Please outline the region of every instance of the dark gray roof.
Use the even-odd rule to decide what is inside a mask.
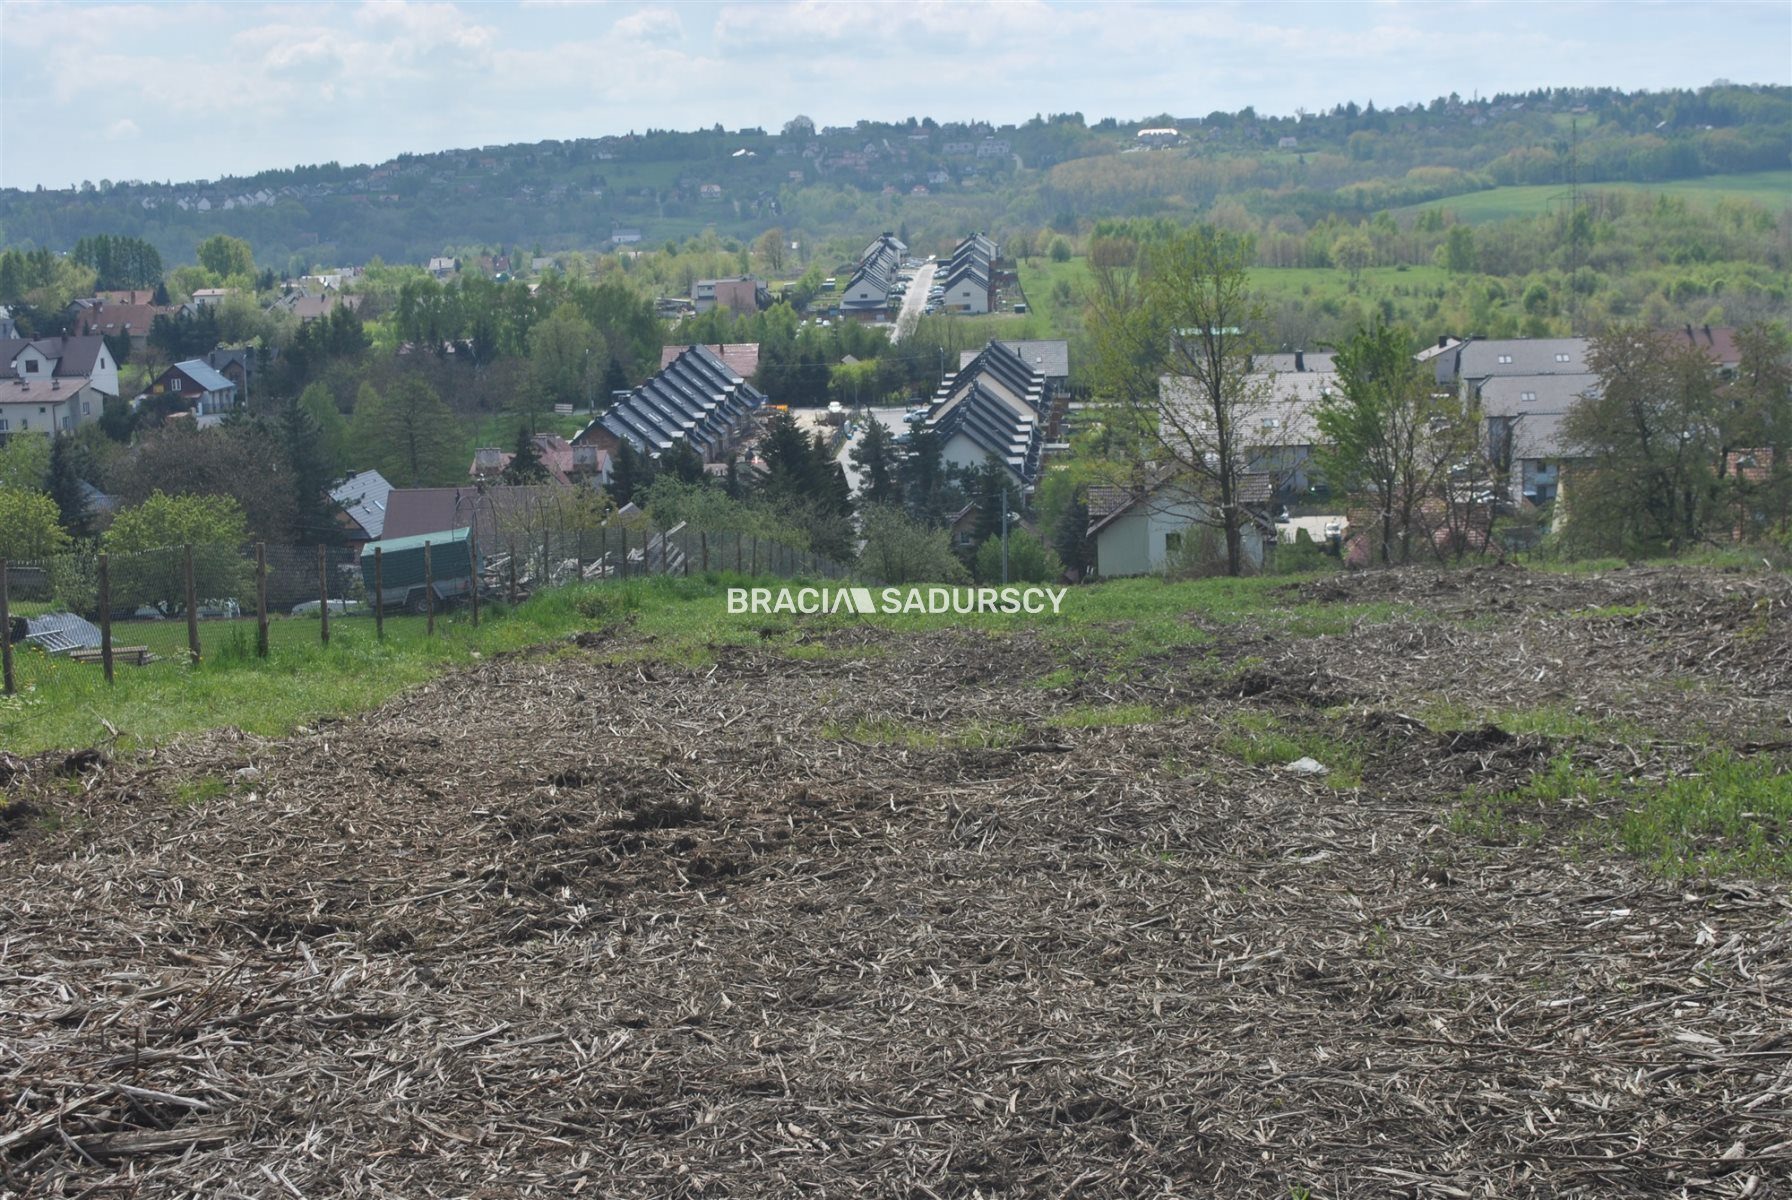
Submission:
[[[1254,356],[1252,370],[1260,373],[1293,373],[1297,372],[1295,352]],[[1305,351],[1300,354],[1302,361],[1301,372],[1326,373],[1335,372],[1335,353],[1328,351]]]
[[[1484,380],[1476,390],[1486,416],[1511,416],[1520,413],[1567,413],[1584,394],[1598,389],[1599,377],[1591,373],[1573,374],[1505,375]]]
[[[661,453],[682,438],[701,453],[724,440],[746,413],[762,406],[767,399],[706,346],[694,345],[681,352],[672,362],[614,406],[597,422],[608,432],[647,453]]]
[[[1557,339],[1521,339],[1471,340],[1433,358],[1438,383],[1451,383],[1458,379],[1475,380],[1504,375],[1586,374],[1587,338],[1574,337]]]
[[[56,377],[71,377],[90,376],[104,343],[100,334],[72,337],[48,337],[29,339],[0,339],[0,378],[17,378],[11,364],[26,345],[34,345],[47,357],[57,360],[54,373]]]
[[[393,489],[391,484],[376,470],[367,470],[352,475],[330,492],[331,496],[358,525],[375,541],[383,536],[388,498]]]

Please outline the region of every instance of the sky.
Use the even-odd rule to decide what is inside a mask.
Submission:
[[[1546,86],[1698,87],[1715,81],[1792,84],[1792,0],[1679,3],[1382,0],[1370,3],[1145,3],[789,0],[628,4],[525,0],[509,3],[364,2],[100,4],[58,0],[0,0],[0,187],[66,187],[84,180],[197,180],[316,162],[377,163],[397,154],[669,128],[778,126],[801,112],[821,125],[914,117],[1012,122],[1059,111],[1134,119],[1165,113],[1186,117],[1250,106],[1267,115],[1324,110],[1351,99],[1387,107],[1455,92],[1465,96]]]

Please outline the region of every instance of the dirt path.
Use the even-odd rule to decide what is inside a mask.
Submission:
[[[1466,689],[1480,638],[1515,637],[1536,653],[1588,641],[1565,615],[1621,594],[1577,581],[1537,597],[1496,575],[1458,586],[1464,607],[1511,601],[1504,631],[1415,617],[1271,647],[1225,628],[1211,653],[1174,652],[1119,683],[1092,670],[1064,689],[1037,686],[1055,661],[1037,641],[950,633],[901,638],[867,627],[819,638],[815,660],[749,649],[698,671],[604,661],[613,645],[506,658],[418,689],[373,714],[272,742],[221,732],[128,764],[36,762],[11,787],[37,809],[2,843],[0,1191],[70,1196],[129,1177],[132,1196],[770,1195],[1775,1196],[1792,1174],[1792,904],[1782,883],[1661,880],[1624,856],[1475,842],[1451,831],[1451,802],[1466,789],[1520,781],[1555,752],[1549,738],[1436,733],[1403,711],[1418,667],[1365,668],[1426,653]],[[1700,605],[1747,612],[1716,588],[1664,602],[1658,625],[1577,663],[1576,688],[1630,695],[1646,654],[1681,648],[1706,704],[1759,695],[1786,710],[1788,666],[1727,658]],[[1342,711],[1367,755],[1361,788],[1345,790],[1237,759],[1226,740],[1239,710],[1297,720],[1320,704]],[[1176,714],[1147,724],[1076,729],[1052,718],[1144,701]],[[1368,581],[1320,599],[1360,605],[1382,584]],[[999,725],[1019,732],[978,749],[976,731]],[[1749,645],[1782,648],[1783,624]]]

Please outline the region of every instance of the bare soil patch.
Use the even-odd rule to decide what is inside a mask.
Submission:
[[[411,691],[376,712],[271,741],[223,731],[132,759],[0,759],[12,817],[0,829],[0,1189],[25,1195],[478,1196],[1776,1196],[1792,1177],[1792,900],[1779,880],[1664,880],[1624,855],[1484,843],[1451,831],[1450,812],[1465,791],[1521,782],[1562,745],[1489,722],[1446,729],[1413,713],[1440,695],[1492,710],[1552,704],[1643,731],[1581,748],[1675,769],[1693,729],[1766,756],[1792,702],[1784,577],[1653,571],[1587,578],[1487,571],[1372,575],[1290,588],[1290,604],[1409,603],[1413,611],[1302,639],[1215,623],[1213,646],[1163,655],[1125,677],[1036,686],[1061,660],[1031,635],[829,633],[825,659],[734,649],[700,670],[610,660],[629,635],[488,663]],[[1239,713],[1340,727],[1363,758],[1362,787],[1342,789],[1228,752]],[[915,745],[839,729],[1008,729],[995,744]],[[1146,723],[1067,725],[1071,711],[1145,702],[1162,714]]]

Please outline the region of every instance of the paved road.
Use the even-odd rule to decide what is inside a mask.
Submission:
[[[855,435],[843,443],[837,458],[843,469],[848,483],[856,498],[860,487],[860,474],[850,457],[851,451],[863,436],[863,427]],[[894,434],[905,432],[908,428],[903,419],[905,409],[898,407],[870,409],[872,418],[880,421]],[[855,414],[855,420],[859,420],[859,414]]]
[[[898,343],[913,330],[924,310],[938,263],[931,260],[918,268],[906,294],[890,339],[893,344]]]

